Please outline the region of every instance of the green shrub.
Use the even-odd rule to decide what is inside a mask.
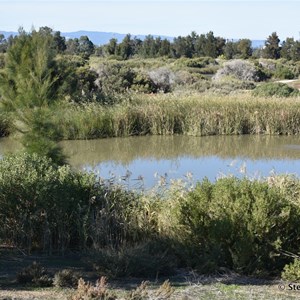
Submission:
[[[277,66],[275,73],[274,72],[274,77],[280,79],[294,79],[295,77],[295,75],[293,71],[289,68],[285,66],[279,66],[278,68]]]
[[[24,154],[9,156],[0,161],[0,238],[19,247],[26,248],[29,252],[33,249],[38,249],[48,251],[63,251],[68,248],[84,247],[86,237],[83,219],[85,219],[94,182],[94,176],[73,172],[69,166],[58,167],[52,164],[51,160],[35,155]]]
[[[98,78],[96,82],[98,87],[102,93],[106,94],[104,95],[115,93],[123,93],[130,89],[134,82],[134,79],[136,75],[133,69],[123,64],[119,63],[104,63],[97,67]]]
[[[253,95],[257,96],[266,97],[270,97],[274,96],[281,97],[292,97],[297,96],[299,95],[299,91],[287,85],[287,84],[275,82],[272,82],[268,83],[264,83],[260,85],[257,86],[253,91]]]
[[[47,287],[52,286],[52,280],[48,273],[46,269],[39,264],[35,262],[33,262],[33,264],[29,266],[24,268],[19,272],[17,274],[17,282],[21,284],[31,284],[40,287]]]
[[[297,242],[293,237],[298,229],[300,224],[298,207],[287,200],[276,187],[270,187],[267,182],[253,181],[247,179],[225,178],[213,183],[205,180],[196,187],[182,204],[181,209],[181,221],[183,225],[187,226],[187,230],[190,234],[186,241],[190,250],[189,262],[204,272],[216,271],[221,267],[232,269],[242,273],[268,275],[280,272],[288,259],[280,254],[281,249],[293,252],[298,249]]]
[[[299,258],[295,258],[293,262],[285,266],[283,271],[281,275],[282,279],[289,281],[293,281],[296,282],[300,280],[300,262]]]
[[[144,72],[140,71],[138,73],[137,71],[135,78],[134,76],[133,84],[131,87],[131,89],[138,92],[147,93],[154,93],[157,91],[154,83],[149,76],[149,75]]]

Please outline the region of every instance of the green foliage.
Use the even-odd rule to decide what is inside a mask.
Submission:
[[[4,53],[0,53],[0,69],[3,69],[5,66],[5,54]]]
[[[294,234],[294,230],[299,226],[299,208],[288,201],[275,187],[271,188],[266,182],[252,181],[247,179],[225,178],[219,180],[214,184],[205,180],[196,187],[181,205],[181,223],[186,226],[189,233],[187,244],[191,252],[195,254],[190,256],[190,263],[204,272],[214,271],[224,267],[248,274],[256,274],[265,275],[280,271],[285,264],[287,258],[280,255],[281,248],[287,251],[295,251],[297,247],[297,240],[289,238]]]
[[[19,156],[9,156],[0,161],[0,205],[2,208],[0,215],[0,238],[20,247],[26,248],[29,252],[33,249],[39,249],[51,254],[51,251],[59,251],[63,253],[67,248],[73,248],[84,247],[86,240],[85,229],[82,224],[88,209],[94,177],[74,172],[68,166],[58,167],[54,166],[50,160],[36,155],[23,154]]]
[[[285,266],[281,275],[282,279],[286,280],[287,281],[291,281],[295,282],[299,281],[300,277],[300,262],[299,258],[295,258],[293,262]]]
[[[52,286],[52,280],[48,273],[46,269],[39,264],[35,262],[33,262],[33,264],[29,266],[24,268],[20,271],[17,274],[17,282],[23,284],[28,284],[33,285],[37,287],[47,287]]]
[[[271,82],[269,83],[264,83],[260,85],[257,86],[253,91],[253,95],[257,96],[266,97],[270,97],[274,96],[279,97],[292,97],[297,96],[299,95],[299,91],[291,87],[286,84],[282,83]]]
[[[97,69],[98,77],[97,84],[101,92],[107,95],[114,93],[124,93],[132,86],[134,82],[135,74],[134,70],[124,65],[120,64],[111,64],[107,63],[100,65]]]
[[[42,35],[37,32],[30,34],[21,31],[20,34],[15,40],[13,44],[9,49],[7,53],[5,68],[0,74],[1,92],[2,101],[7,107],[11,108],[15,111],[26,108],[32,108],[36,106],[42,107],[51,103],[56,100],[57,94],[56,78],[54,71],[54,59],[55,53],[51,49],[52,37]]]
[[[6,110],[13,112],[15,119],[15,128],[25,135],[24,140],[24,147],[30,146],[28,152],[37,151],[35,153],[49,155],[53,159],[58,159],[56,163],[62,163],[62,155],[58,146],[54,145],[57,140],[46,134],[49,132],[44,132],[45,128],[49,129],[49,123],[47,117],[44,113],[47,109],[56,103],[60,94],[60,85],[59,85],[57,68],[55,60],[54,39],[51,29],[47,28],[41,28],[39,32],[33,31],[30,35],[21,30],[18,36],[8,50],[7,54],[5,67],[0,74],[0,91],[2,104]],[[44,148],[49,146],[49,150]]]
[[[294,73],[295,71],[287,65],[286,64],[282,65],[281,64],[276,66],[276,71],[274,73],[274,77],[280,79],[294,79],[296,74]]]

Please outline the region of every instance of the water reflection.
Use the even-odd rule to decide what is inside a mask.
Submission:
[[[114,138],[97,140],[65,141],[62,144],[68,156],[72,165],[82,165],[83,161],[86,164],[95,165],[103,161],[113,161],[125,165],[129,165],[132,161],[143,158],[156,160],[188,157],[197,158],[211,156],[216,156],[223,159],[246,158],[255,160],[260,159],[296,159],[300,158],[300,137],[290,136],[269,136],[246,135],[242,136],[217,136],[201,137],[179,136],[151,136],[120,138]]]
[[[278,173],[295,173],[300,175],[300,136],[269,136],[246,135],[242,136],[220,136],[200,137],[178,136],[152,136],[102,139],[98,140],[65,141],[61,143],[71,165],[78,168],[96,171],[101,176],[106,178],[115,176],[126,180],[130,177],[133,185],[134,179],[143,178],[146,186],[150,186],[163,178],[181,178],[187,174],[192,173],[195,179],[206,177],[212,180],[223,174],[259,176],[267,176],[273,170]],[[19,147],[17,143],[7,139],[0,139],[0,154],[15,150]],[[125,175],[128,170],[132,173],[131,177]]]

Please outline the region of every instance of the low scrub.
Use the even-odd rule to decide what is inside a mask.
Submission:
[[[236,79],[244,81],[259,81],[259,75],[257,70],[253,64],[247,61],[236,59],[238,60],[234,60],[224,63],[223,68],[219,69],[213,79],[216,80],[220,80],[224,77],[226,77],[230,76]]]
[[[189,263],[203,272],[214,272],[226,268],[245,274],[266,275],[278,274],[287,262],[288,258],[282,254],[283,250],[291,252],[298,251],[299,246],[297,240],[290,237],[298,236],[299,220],[299,206],[289,201],[276,186],[270,186],[268,182],[252,181],[247,179],[225,178],[213,183],[205,180],[195,188],[181,204],[181,221],[188,231],[187,246],[194,255],[189,255]]]
[[[76,286],[79,279],[79,274],[74,271],[70,269],[63,269],[55,274],[53,281],[54,286],[59,287],[68,287],[68,288]]]
[[[300,94],[298,90],[287,85],[287,84],[276,82],[271,82],[269,83],[264,83],[260,85],[257,86],[253,92],[253,95],[263,97],[271,97],[275,96],[276,97],[292,97],[299,96]]]
[[[46,269],[39,264],[35,262],[33,262],[33,264],[29,266],[24,268],[20,271],[17,274],[17,282],[21,284],[24,284],[33,285],[37,287],[47,287],[52,286],[53,282],[51,277],[48,273]]]
[[[174,288],[172,288],[168,280],[161,285],[156,290],[150,289],[148,282],[144,281],[134,290],[126,292],[124,296],[120,297],[113,292],[108,285],[106,277],[102,276],[99,280],[97,280],[95,285],[92,284],[81,279],[78,282],[78,286],[76,292],[68,300],[81,300],[83,299],[88,300],[92,299],[99,300],[116,300],[120,299],[127,300],[165,300],[169,299],[174,292]]]

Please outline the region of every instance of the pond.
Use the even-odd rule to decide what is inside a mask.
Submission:
[[[272,172],[277,174],[288,173],[300,174],[300,136],[270,136],[244,135],[242,136],[213,136],[201,137],[179,136],[149,136],[92,140],[62,141],[62,145],[71,165],[76,168],[96,172],[100,177],[108,179],[114,178],[132,187],[139,186],[150,187],[163,181],[168,183],[173,179],[201,180],[206,177],[213,181],[220,176],[228,175],[256,177],[267,176]],[[0,154],[15,151],[18,147],[17,143],[7,138],[0,140]]]

